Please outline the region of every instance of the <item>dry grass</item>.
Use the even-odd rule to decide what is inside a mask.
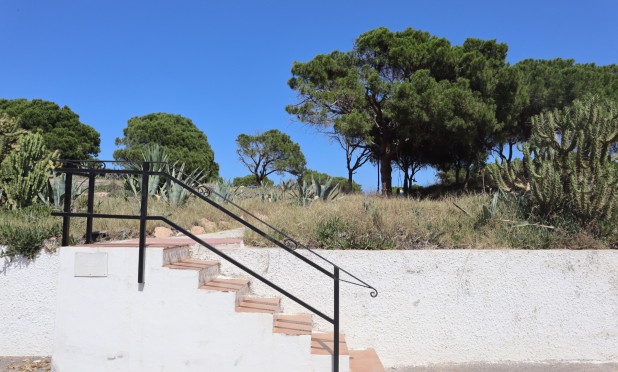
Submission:
[[[273,202],[263,201],[259,196],[263,190],[245,190],[236,201],[244,208],[308,246],[330,249],[416,249],[439,248],[461,249],[510,248],[534,249],[555,248],[605,248],[610,244],[583,231],[563,228],[559,226],[555,229],[537,226],[519,226],[509,221],[521,221],[527,218],[515,201],[505,197],[500,199],[492,219],[482,219],[483,207],[491,207],[492,196],[485,194],[443,197],[437,200],[395,197],[386,199],[379,196],[347,195],[342,199],[329,202],[315,201],[303,208],[289,193],[284,200]],[[201,200],[192,196],[184,206],[171,205],[155,197],[150,197],[148,204],[148,214],[165,216],[187,230],[194,226],[203,226],[207,232],[241,227],[240,223]],[[98,184],[95,202],[95,213],[139,215],[139,199],[126,193],[119,180]],[[94,230],[104,232],[105,239],[116,240],[138,237],[139,220],[94,219]],[[82,218],[71,218],[71,232],[75,242],[81,242],[86,229],[86,220]],[[245,235],[245,244],[256,246],[272,246],[272,244],[255,233],[248,230]],[[84,193],[74,204],[77,211],[86,211],[87,200]],[[164,222],[150,221],[147,226],[147,234],[151,235],[157,226],[165,226]],[[37,223],[48,224],[61,222],[56,216],[40,219]],[[240,213],[241,218],[251,221],[250,217]],[[226,206],[231,210],[237,212],[231,205]]]
[[[505,221],[521,221],[522,217],[511,202],[499,201],[494,218],[487,220],[481,218],[483,206],[490,207],[492,196],[483,194],[456,197],[446,197],[439,200],[421,200],[395,197],[388,199],[376,196],[351,195],[334,202],[315,201],[306,208],[290,202],[264,203],[254,199],[246,202],[249,209],[258,211],[270,223],[308,246],[335,249],[410,249],[443,248],[459,249],[514,248],[532,249],[547,248],[607,248],[607,242],[595,239],[585,232],[574,233],[532,225],[517,227],[515,223]],[[271,244],[253,232],[246,232],[245,237],[246,244],[262,246]]]

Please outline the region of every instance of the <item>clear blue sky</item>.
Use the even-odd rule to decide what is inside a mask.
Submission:
[[[449,39],[454,44],[460,44],[468,37],[496,39],[509,45],[508,60],[513,63],[526,58],[573,58],[578,62],[594,62],[600,65],[618,63],[618,1],[599,1],[322,1],[166,1],[0,0],[2,43],[0,98],[40,98],[68,106],[80,116],[81,120],[101,133],[101,159],[111,159],[115,148],[114,139],[120,135],[129,118],[154,112],[169,112],[189,117],[207,135],[224,179],[248,174],[235,155],[235,139],[239,133],[251,133],[277,128],[289,134],[301,147],[311,168],[334,175],[346,176],[345,160],[343,151],[312,129],[290,120],[283,106],[295,102],[295,96],[286,84],[293,61],[308,61],[317,54],[340,50],[350,50],[356,37],[365,31],[384,26],[394,31],[412,27]],[[367,163],[355,177],[366,191],[377,187],[376,169]],[[433,184],[433,172],[427,171],[416,179],[421,184]],[[394,173],[394,185],[402,182],[399,173]]]

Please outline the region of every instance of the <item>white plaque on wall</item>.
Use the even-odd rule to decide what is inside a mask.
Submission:
[[[75,252],[75,277],[107,277],[107,253],[95,253]]]

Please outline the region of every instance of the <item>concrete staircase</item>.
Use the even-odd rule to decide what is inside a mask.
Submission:
[[[84,371],[233,371],[296,372],[331,371],[334,334],[314,332],[312,314],[281,314],[280,298],[261,298],[251,296],[249,280],[223,277],[219,273],[219,262],[192,259],[186,241],[152,241],[147,242],[146,257],[146,284],[139,287],[136,282],[137,251],[135,242],[94,244],[85,246],[60,248],[61,263],[59,283],[59,298],[52,370],[60,372]],[[346,347],[345,336],[340,335],[340,372],[384,372],[383,366],[374,350],[351,351]],[[89,254],[106,255],[107,271],[105,277],[80,277],[72,274],[78,272],[75,256]]]
[[[313,331],[313,316],[309,314],[281,314],[280,309],[280,298],[269,298],[251,297],[249,289],[250,281],[242,279],[234,279],[219,277],[219,261],[196,260],[187,258],[167,263],[164,267],[174,270],[194,270],[199,272],[199,290],[230,292],[236,294],[236,300],[235,312],[272,314],[273,318],[272,333],[293,336],[311,336],[310,355],[317,363],[324,364],[319,356],[326,356],[329,363],[333,355],[334,333],[319,333]],[[339,342],[340,346],[340,371],[359,372],[385,372],[377,353],[373,349],[361,350],[348,350],[344,334],[340,334]],[[324,365],[319,370],[330,371],[329,365]],[[182,254],[184,258],[188,254]]]

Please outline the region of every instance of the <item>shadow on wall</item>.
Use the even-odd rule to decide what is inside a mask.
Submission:
[[[11,269],[18,269],[25,268],[29,266],[33,263],[36,258],[32,259],[28,259],[23,257],[4,257],[3,260],[2,267],[0,270],[0,275],[7,275],[7,272]],[[0,246],[0,256],[6,250],[6,246]],[[43,253],[39,253],[39,257]]]

